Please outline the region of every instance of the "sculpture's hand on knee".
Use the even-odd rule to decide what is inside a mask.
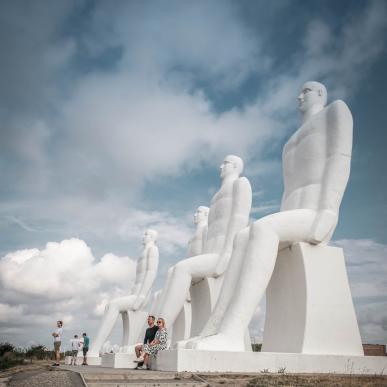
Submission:
[[[336,225],[338,220],[338,217],[336,213],[330,210],[320,210],[317,214],[314,222],[312,226],[310,235],[307,242],[314,244],[318,244],[324,241],[332,230]]]

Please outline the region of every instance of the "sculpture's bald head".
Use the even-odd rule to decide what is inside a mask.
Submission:
[[[322,108],[326,105],[327,101],[327,91],[324,85],[321,83],[313,81],[307,81],[303,86],[301,92],[298,97],[299,104],[299,108],[302,113],[308,112],[311,108]]]
[[[209,207],[203,206],[199,206],[196,211],[194,215],[194,223],[197,224],[201,222],[208,221],[209,209],[210,211]]]
[[[243,167],[244,167],[243,161],[240,157],[233,155],[230,155],[226,156],[223,162],[220,167],[220,175],[222,179],[226,177],[231,175],[235,175],[239,176],[243,171]]]
[[[143,239],[143,243],[146,244],[150,242],[156,242],[158,237],[158,232],[152,229],[147,229],[144,233]]]

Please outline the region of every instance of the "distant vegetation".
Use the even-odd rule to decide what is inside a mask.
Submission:
[[[13,345],[9,343],[5,342],[6,343],[0,343],[0,370],[27,363],[31,363],[35,360],[47,360],[54,359],[54,351],[48,350],[45,346],[41,345],[34,345],[26,349],[22,348],[18,348]]]
[[[258,343],[253,343],[251,344],[252,348],[252,351],[255,352],[261,352],[261,350],[262,344]]]

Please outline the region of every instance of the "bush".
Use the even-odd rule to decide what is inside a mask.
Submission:
[[[252,351],[255,352],[261,352],[261,350],[262,344],[251,344],[252,346]]]
[[[34,345],[36,346],[31,346],[26,352],[26,357],[29,358],[34,358],[38,360],[42,360],[50,358],[50,351],[48,351],[46,347],[42,345]]]
[[[0,357],[2,357],[7,353],[11,352],[15,352],[15,346],[14,346],[11,344],[6,342],[4,343],[0,343]]]

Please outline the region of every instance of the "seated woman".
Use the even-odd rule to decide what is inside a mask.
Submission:
[[[162,318],[158,318],[157,321],[158,330],[157,331],[154,340],[148,344],[144,344],[142,352],[142,355],[138,361],[139,362],[143,362],[143,366],[138,365],[137,369],[149,369],[149,357],[151,356],[155,357],[159,351],[167,349],[167,343],[168,337],[167,330],[165,327],[165,320]]]

